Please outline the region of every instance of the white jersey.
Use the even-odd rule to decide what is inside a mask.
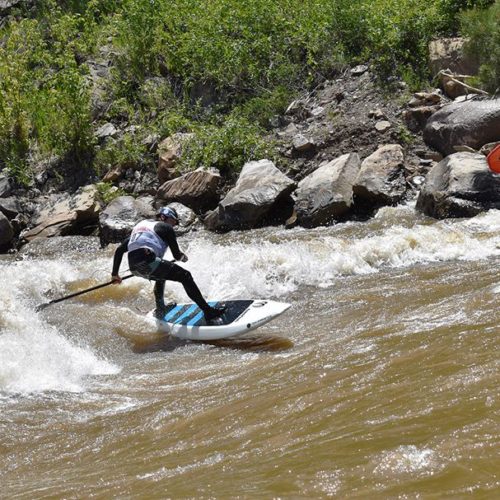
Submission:
[[[128,245],[127,251],[130,252],[142,248],[147,248],[153,251],[157,257],[162,258],[167,249],[167,245],[159,235],[155,232],[154,227],[159,222],[144,220],[135,225],[132,231]]]

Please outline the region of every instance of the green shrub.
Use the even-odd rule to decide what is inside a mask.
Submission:
[[[96,184],[97,191],[103,203],[107,205],[112,201],[118,197],[123,196],[127,194],[123,189],[118,188],[111,183],[107,182],[100,182]]]
[[[94,161],[94,170],[100,175],[102,175],[111,169],[118,169],[124,171],[130,168],[137,169],[141,167],[144,161],[147,156],[145,147],[138,138],[131,134],[127,134],[117,141],[112,141],[100,148],[96,154]]]
[[[262,131],[255,125],[241,117],[229,116],[221,126],[207,125],[198,127],[195,131],[195,138],[188,142],[183,153],[180,164],[181,170],[192,170],[200,166],[207,168],[216,168],[224,175],[233,176],[238,173],[247,161],[273,157],[271,144],[262,139]]]
[[[3,32],[3,42],[0,47],[0,159],[16,177],[26,179],[29,175],[29,161],[36,161],[39,157],[62,156],[76,164],[87,162],[92,155],[94,146],[90,112],[90,97],[83,67],[79,67],[75,59],[75,51],[83,49],[83,45],[78,41],[81,19],[56,16],[53,23],[27,19],[11,22]]]

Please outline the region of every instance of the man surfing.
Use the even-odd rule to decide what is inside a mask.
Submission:
[[[167,206],[159,209],[156,221],[144,220],[135,225],[130,236],[123,241],[117,248],[114,255],[112,273],[112,281],[120,284],[122,280],[119,274],[119,269],[124,253],[128,252],[129,268],[132,274],[146,279],[155,281],[154,292],[156,305],[155,316],[162,320],[167,312],[167,307],[164,301],[165,280],[180,282],[183,286],[190,299],[198,305],[204,314],[207,324],[224,314],[225,307],[211,307],[203,297],[190,272],[175,263],[162,259],[166,251],[169,247],[174,259],[183,262],[188,260],[187,256],[180,251],[174,229],[179,220],[176,210],[172,207]]]

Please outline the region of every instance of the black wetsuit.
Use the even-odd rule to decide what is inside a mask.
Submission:
[[[132,274],[151,280],[155,281],[154,293],[157,309],[164,307],[164,295],[165,281],[167,280],[181,283],[190,299],[194,302],[205,312],[212,310],[203,297],[190,272],[174,263],[163,259],[159,257],[150,248],[139,248],[129,252],[128,257],[129,267]],[[174,258],[179,261],[183,256],[183,253],[179,249],[176,236],[173,227],[164,222],[157,222],[154,226],[154,232],[170,249]],[[117,248],[114,255],[112,275],[117,276],[124,253],[128,251],[128,246],[130,241],[130,237],[122,242]]]

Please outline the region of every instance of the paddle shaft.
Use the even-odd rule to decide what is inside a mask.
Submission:
[[[95,290],[108,286],[114,283],[114,281],[110,281],[72,294],[67,295],[57,299],[51,300],[50,302],[37,306],[36,311],[40,310],[52,304],[60,302]],[[123,277],[122,281],[126,279],[130,278],[135,275],[131,274]]]

